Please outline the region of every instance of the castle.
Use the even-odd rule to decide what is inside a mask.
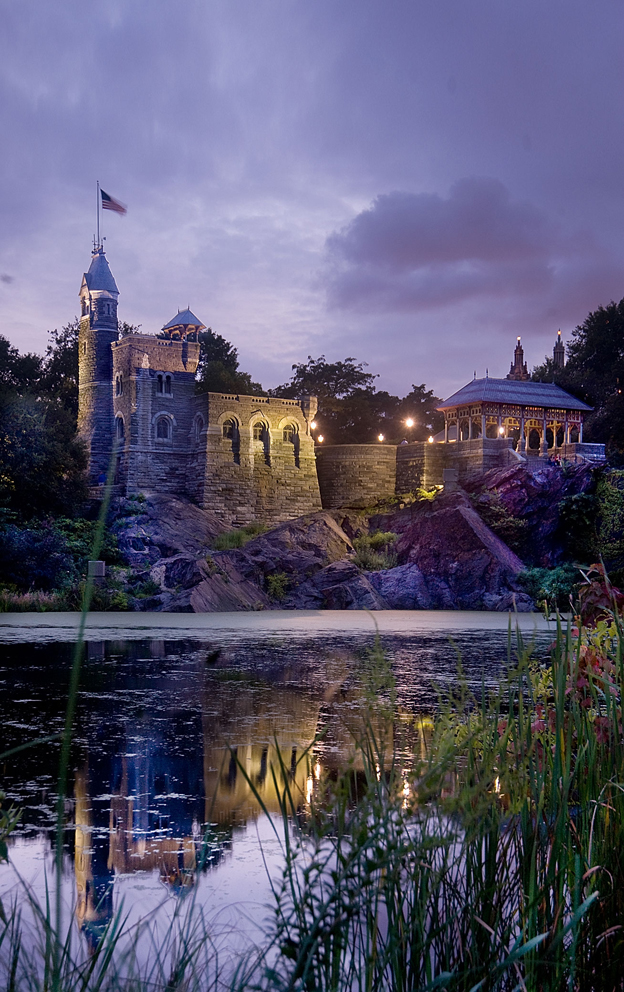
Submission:
[[[179,312],[163,327],[160,336],[132,332],[119,337],[117,315],[118,289],[102,247],[97,246],[80,288],[81,313],[79,336],[79,432],[88,445],[90,482],[95,486],[104,480],[115,447],[115,482],[122,493],[163,492],[187,496],[201,506],[211,509],[229,524],[242,525],[258,519],[274,524],[321,508],[311,425],[318,405],[314,396],[297,400],[217,393],[195,394],[195,381],[200,349],[198,337],[204,326],[190,310]]]
[[[273,524],[327,507],[370,506],[380,499],[424,487],[454,483],[474,474],[520,462],[531,466],[546,458],[599,461],[604,459],[604,445],[583,443],[583,416],[592,409],[553,383],[531,382],[519,337],[508,377],[475,379],[443,402],[438,409],[445,415],[444,432],[427,442],[315,446],[312,426],[317,407],[317,398],[309,396],[297,400],[212,392],[196,395],[195,386],[200,349],[199,332],[205,327],[189,309],[177,313],[156,336],[135,332],[119,336],[117,316],[118,289],[101,244],[96,246],[80,289],[81,312],[79,338],[79,431],[89,451],[89,474],[93,487],[103,484],[114,452],[115,484],[123,495],[154,492],[185,496],[235,526],[258,520]],[[553,352],[553,363],[561,368],[565,359],[560,331]]]

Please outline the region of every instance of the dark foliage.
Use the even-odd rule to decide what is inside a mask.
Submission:
[[[544,363],[533,371],[533,378],[538,381],[554,381],[573,394],[594,407],[593,413],[587,417],[583,440],[606,443],[611,454],[624,453],[624,324],[624,299],[617,303],[613,302],[590,313],[583,323],[575,328],[567,348],[567,362],[563,369],[555,368],[551,359],[546,359]]]
[[[443,427],[443,417],[436,410],[439,400],[424,384],[414,385],[411,392],[402,399],[385,391],[376,391],[374,385],[375,375],[366,371],[366,363],[358,363],[351,357],[329,364],[322,355],[317,360],[308,355],[308,362],[293,365],[293,376],[289,382],[271,391],[271,395],[296,398],[306,395],[314,395],[319,398],[318,423],[326,444],[377,442],[380,433],[388,443],[398,443],[402,440],[423,440]],[[415,425],[407,429],[405,422],[410,417]]]
[[[61,330],[55,329],[49,332],[50,341],[47,348],[37,392],[57,400],[76,420],[78,411],[78,339],[80,320],[76,316],[73,321],[63,326]]]
[[[74,515],[86,497],[86,452],[83,444],[76,436],[74,419],[71,413],[57,402],[48,398],[7,393],[0,397],[0,507],[27,520],[33,517],[44,517],[50,514]]]
[[[78,585],[86,574],[88,561],[91,557],[96,525],[95,521],[61,517],[54,520],[50,518],[25,527],[10,523],[0,529],[0,585],[22,591],[34,589],[45,591],[67,589]],[[106,533],[100,556],[108,564],[118,564],[122,561],[114,535]]]
[[[201,393],[209,392],[238,393],[257,395],[264,395],[261,384],[254,382],[249,374],[240,371],[237,349],[222,336],[209,328],[199,334],[200,354],[197,376],[196,392]]]
[[[63,535],[51,525],[45,526],[35,529],[23,529],[11,524],[0,530],[0,583],[11,586],[21,591],[34,588],[46,591],[62,586],[74,578],[74,564]]]

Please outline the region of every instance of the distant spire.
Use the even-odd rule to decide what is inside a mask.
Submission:
[[[514,351],[514,359],[510,366],[510,371],[506,378],[512,380],[525,381],[530,378],[527,367],[527,365],[524,361],[524,355],[520,336],[518,335],[516,347]]]
[[[565,347],[561,339],[561,330],[559,330],[557,334],[557,339],[553,349],[553,364],[554,368],[563,368],[565,364]]]

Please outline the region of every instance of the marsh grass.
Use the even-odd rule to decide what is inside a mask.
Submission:
[[[622,631],[617,617],[606,614],[585,632],[559,628],[550,666],[537,664],[519,636],[510,639],[510,666],[497,692],[473,694],[459,671],[456,692],[440,702],[433,720],[398,715],[392,671],[379,639],[360,665],[360,705],[350,713],[355,755],[342,773],[316,772],[315,741],[299,759],[307,764],[309,791],[304,797],[279,752],[269,772],[280,800],[280,815],[271,821],[283,848],[283,875],[271,880],[273,897],[261,948],[225,963],[193,884],[187,898],[179,901],[164,934],[150,917],[130,930],[122,905],[99,937],[88,946],[73,922],[63,921],[61,889],[65,800],[72,729],[82,656],[82,637],[75,651],[60,762],[54,887],[41,907],[25,887],[20,906],[6,907],[6,922],[0,931],[0,965],[7,990],[175,992],[229,988],[305,992],[368,992],[445,989],[469,992],[480,990],[610,990],[621,988],[624,939],[624,764]],[[262,796],[240,762],[238,766],[263,809]],[[91,598],[87,586],[83,607],[82,633]],[[512,646],[519,662],[511,664]]]

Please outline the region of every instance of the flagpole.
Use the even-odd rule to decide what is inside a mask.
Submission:
[[[97,227],[97,247],[99,248],[101,243],[100,242],[100,185],[98,179],[97,184],[97,195],[96,205]]]

